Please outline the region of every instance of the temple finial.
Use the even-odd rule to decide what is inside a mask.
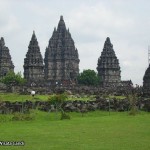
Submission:
[[[61,20],[63,20],[63,16],[61,14],[60,19]]]
[[[108,36],[106,39],[107,42],[110,42],[110,38]]]
[[[35,30],[33,30],[32,38],[30,39],[37,39],[35,34]]]
[[[58,24],[57,30],[59,31],[66,30],[65,21],[64,23],[63,16],[60,16],[60,20]]]
[[[0,40],[2,45],[4,46],[5,44],[4,38],[2,37],[1,36],[1,40]]]

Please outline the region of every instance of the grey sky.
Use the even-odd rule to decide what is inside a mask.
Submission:
[[[131,79],[134,83],[142,85],[143,80],[143,76],[148,65],[148,45],[150,45],[150,1],[148,0],[0,0],[0,36],[4,37],[6,45],[10,50],[15,67],[15,72],[21,71],[23,74],[23,62],[26,54],[33,30],[35,31],[39,44],[41,52],[44,58],[45,49],[52,34],[54,27],[57,26],[60,16],[63,15],[67,27],[70,31],[76,47],[78,49],[80,60],[80,72],[84,69],[92,69],[96,70],[98,57],[100,56],[106,37],[110,37],[112,43],[115,51],[120,63],[121,69],[122,80],[127,80]]]

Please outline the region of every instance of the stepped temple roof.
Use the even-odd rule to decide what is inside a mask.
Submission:
[[[105,86],[112,84],[113,84],[117,85],[116,84],[120,83],[121,79],[121,77],[120,73],[121,73],[119,64],[119,60],[117,58],[109,37],[107,37],[105,42],[104,45],[103,51],[101,52],[101,56],[99,57],[97,67],[98,75],[100,76],[101,80],[101,84],[103,84]]]
[[[6,75],[9,71],[14,71],[14,67],[13,63],[11,59],[11,54],[10,56],[9,48],[5,46],[5,42],[3,37],[1,37],[0,42],[0,76],[2,77]]]

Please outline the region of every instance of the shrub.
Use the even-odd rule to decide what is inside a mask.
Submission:
[[[127,97],[130,103],[130,110],[129,115],[136,115],[138,111],[136,104],[137,102],[137,97],[135,93],[131,93],[133,94],[129,94]]]
[[[70,116],[65,113],[62,107],[63,102],[67,99],[68,99],[68,97],[66,93],[61,93],[63,94],[58,94],[50,96],[48,99],[50,103],[54,105],[56,109],[56,114],[58,110],[61,112],[61,120],[66,119],[70,119]]]
[[[7,73],[7,75],[0,79],[1,82],[7,85],[9,85],[13,83],[13,84],[22,85],[26,83],[26,81],[22,76],[20,72],[19,71],[16,75],[14,72],[11,71]]]
[[[62,104],[68,97],[66,93],[61,93],[63,94],[57,94],[49,96],[48,100],[51,104],[58,105]]]
[[[69,115],[65,113],[61,113],[61,120],[68,119],[70,120],[70,116]]]
[[[33,114],[29,113],[27,114],[16,112],[18,113],[14,113],[12,119],[12,121],[28,121],[36,119],[35,118],[34,114],[32,113]]]

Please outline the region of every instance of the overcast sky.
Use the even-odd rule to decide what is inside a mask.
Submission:
[[[145,71],[148,66],[148,45],[150,45],[150,0],[0,0],[0,37],[4,37],[6,46],[9,48],[15,68],[15,72],[21,71],[23,74],[23,68],[24,60],[33,31],[35,31],[39,44],[41,52],[44,58],[45,49],[55,27],[57,27],[60,15],[63,15],[66,26],[69,29],[79,54],[80,62],[80,73],[84,69],[92,69],[96,71],[98,58],[101,54],[106,37],[110,37],[113,46],[120,63],[122,80],[132,80],[134,84],[143,85],[143,78]]]

